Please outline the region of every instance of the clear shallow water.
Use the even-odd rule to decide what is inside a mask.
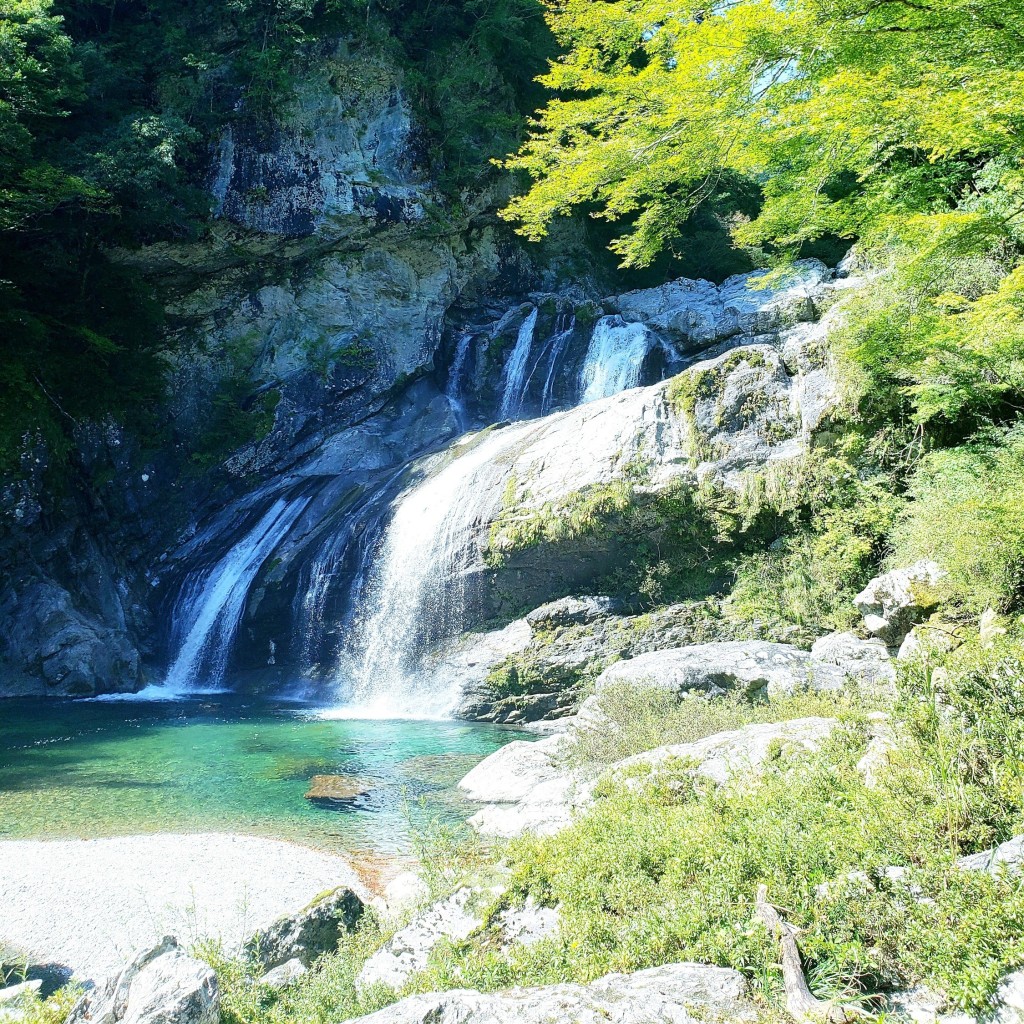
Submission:
[[[224,694],[172,702],[0,702],[0,838],[87,838],[161,831],[232,831],[288,839],[340,853],[395,856],[410,854],[412,830],[432,820],[463,821],[474,809],[457,795],[455,784],[480,759],[521,734],[498,727],[453,722],[324,720],[294,704],[266,702]],[[341,776],[359,795],[315,802],[304,798],[314,775]]]

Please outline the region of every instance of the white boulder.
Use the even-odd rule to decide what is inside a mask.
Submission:
[[[891,648],[898,648],[913,626],[924,618],[928,603],[928,591],[936,586],[947,573],[936,563],[928,560],[921,560],[908,567],[897,569],[875,578],[854,599],[855,606],[863,618],[865,627]]]
[[[220,996],[215,972],[208,965],[188,955],[173,937],[165,937],[156,947],[139,951],[122,971],[82,997],[69,1014],[66,1024],[219,1024]]]
[[[746,981],[738,971],[695,964],[672,964],[629,974],[610,974],[587,985],[571,984],[515,988],[490,994],[468,989],[412,996],[358,1020],[358,1024],[538,1024],[689,1024],[704,1020],[753,1021],[757,1017],[748,998]]]
[[[722,785],[738,773],[757,774],[776,753],[785,756],[795,750],[815,752],[839,724],[832,718],[810,717],[785,722],[751,725],[735,730],[715,734],[691,743],[668,745],[635,755],[616,763],[610,770],[611,774],[632,773],[638,766],[649,766],[654,772],[671,761],[692,762],[692,773]]]
[[[623,684],[664,689],[681,694],[694,690],[709,692],[737,690],[749,693],[765,693],[770,697],[788,694],[805,687],[817,690],[839,690],[844,686],[846,674],[842,669],[789,645],[755,641],[729,641],[694,645],[653,652],[611,665],[597,678],[596,687],[598,692],[612,684]]]

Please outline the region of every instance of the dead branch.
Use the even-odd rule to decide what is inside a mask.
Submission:
[[[817,999],[807,984],[795,935],[796,929],[782,919],[776,907],[767,901],[767,886],[761,885],[757,891],[756,906],[758,915],[779,942],[787,1009],[798,1024],[821,1024],[826,1021],[832,1024],[845,1024],[863,1015],[857,1007],[840,1005]]]

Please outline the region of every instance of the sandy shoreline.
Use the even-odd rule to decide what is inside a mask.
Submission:
[[[205,937],[218,938],[230,947],[284,913],[301,908],[320,892],[345,884],[362,893],[364,889],[355,870],[345,858],[283,841],[234,834],[207,833],[190,835],[162,834],[83,840],[0,840],[0,943],[25,951],[35,963],[64,965],[81,978],[101,978],[118,969],[134,949],[169,933],[186,942]]]

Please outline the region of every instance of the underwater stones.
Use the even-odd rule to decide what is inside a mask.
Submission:
[[[215,973],[208,965],[186,954],[174,937],[166,936],[156,946],[138,951],[121,972],[85,994],[70,1012],[66,1024],[218,1024],[220,1010],[220,995]]]
[[[873,579],[854,599],[855,606],[863,617],[865,628],[872,634],[879,637],[889,647],[898,648],[913,626],[922,621],[934,603],[932,592],[945,575],[945,571],[935,561],[921,560],[910,566],[894,570]]]
[[[756,1016],[743,975],[731,969],[684,963],[667,965],[629,974],[609,974],[586,985],[565,984],[537,987],[520,987],[492,993],[463,990],[412,996],[358,1020],[358,1024],[506,1024],[549,1024],[563,1021],[578,1024],[688,1024],[701,1020],[753,1021]]]
[[[634,775],[638,767],[644,767],[656,772],[671,763],[685,762],[692,766],[688,771],[722,786],[735,775],[754,776],[769,762],[796,752],[815,752],[839,724],[834,718],[810,717],[786,722],[750,725],[739,729],[715,734],[691,743],[668,745],[635,755],[618,762],[609,769],[610,777],[622,773]]]
[[[752,694],[763,693],[770,697],[789,694],[802,688],[818,690],[838,690],[844,686],[846,674],[839,666],[822,661],[792,646],[759,641],[727,641],[656,651],[610,665],[598,678],[595,686],[598,692],[612,684],[623,684],[669,690],[681,695],[693,690],[708,692],[736,690]]]
[[[308,968],[321,954],[334,951],[342,934],[352,930],[362,914],[365,905],[359,896],[348,887],[340,887],[317,898],[298,913],[285,915],[250,937],[245,944],[245,951],[268,971],[296,958]]]
[[[352,799],[366,793],[368,788],[366,781],[351,776],[335,775],[315,775],[311,778],[308,790],[304,795],[305,799],[312,801],[340,801]]]

